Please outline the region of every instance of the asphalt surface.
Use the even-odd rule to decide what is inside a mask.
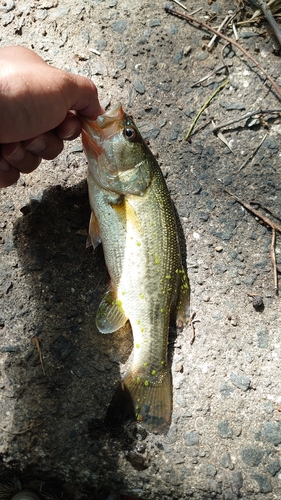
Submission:
[[[168,436],[148,434],[141,426],[130,424],[117,431],[105,428],[103,420],[116,387],[129,362],[133,342],[129,327],[112,335],[102,336],[95,328],[95,315],[98,304],[109,282],[101,247],[94,252],[85,245],[90,212],[85,178],[87,165],[79,139],[66,146],[64,151],[55,161],[45,162],[34,172],[0,193],[0,453],[1,487],[17,474],[24,486],[50,495],[72,499],[105,498],[122,494],[149,500],[162,499],[271,500],[281,498],[281,385],[280,298],[276,295],[270,253],[272,230],[229,195],[225,188],[280,224],[273,216],[281,218],[280,115],[266,113],[262,119],[245,119],[222,130],[228,146],[213,133],[212,120],[217,125],[261,108],[271,110],[280,109],[280,100],[254,65],[237,49],[219,41],[210,53],[206,48],[211,35],[166,12],[162,3],[113,0],[23,2],[5,2],[0,5],[1,45],[19,44],[32,48],[50,64],[91,77],[97,85],[102,103],[107,107],[120,101],[133,117],[160,163],[181,222],[191,291],[191,308],[194,313],[195,340],[190,326],[178,333],[172,327],[170,347],[173,382],[173,416]],[[245,25],[237,23],[247,15],[242,11],[235,21],[241,45],[253,55],[281,87],[280,58],[274,48],[276,43],[265,23]],[[203,7],[195,16],[217,28],[230,10],[235,11],[235,2],[183,1],[190,11]],[[200,118],[189,142],[184,137],[198,111],[229,75],[230,81],[216,96]],[[200,84],[195,83],[223,64],[228,66]],[[276,232],[276,259],[280,267],[280,234]],[[2,497],[11,500],[11,490]],[[234,36],[230,27],[226,34]]]

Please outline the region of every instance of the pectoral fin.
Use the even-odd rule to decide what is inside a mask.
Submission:
[[[101,243],[100,232],[97,218],[96,217],[94,212],[92,210],[89,224],[88,239],[87,237],[86,247],[93,245],[94,249]]]
[[[99,331],[104,334],[112,333],[116,331],[120,328],[126,323],[127,319],[122,307],[122,302],[114,297],[112,290],[107,291],[100,304],[98,310],[96,318],[96,324]]]

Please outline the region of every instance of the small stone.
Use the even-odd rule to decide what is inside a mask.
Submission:
[[[264,429],[264,433],[265,439],[269,442],[273,443],[276,446],[280,444],[281,442],[281,422],[274,423],[270,422],[269,422],[265,425]]]
[[[273,476],[281,469],[281,465],[279,461],[279,459],[268,464],[267,469],[268,472]]]
[[[211,477],[215,477],[217,471],[216,467],[212,464],[206,464],[202,467],[202,471],[204,475]]]
[[[268,479],[265,475],[261,475],[254,475],[252,476],[254,480],[258,483],[260,490],[261,493],[268,493],[272,491],[272,485],[270,479]]]
[[[227,420],[220,422],[217,427],[219,436],[224,439],[231,439],[233,435],[233,431],[232,430],[229,426],[229,424]]]
[[[120,33],[124,33],[126,30],[128,26],[128,24],[127,20],[123,19],[120,19],[120,20],[113,22],[111,25],[114,31]]]
[[[247,376],[243,375],[230,374],[230,379],[233,385],[234,385],[240,389],[245,392],[246,391],[249,389],[250,385],[250,380]]]
[[[183,55],[183,50],[181,49],[178,51],[177,52],[173,60],[174,63],[177,64],[182,61],[183,57],[184,53]]]
[[[202,211],[198,211],[197,213],[197,217],[201,220],[205,222],[208,221],[209,217],[209,213],[208,215],[207,213]]]
[[[161,25],[161,19],[157,18],[155,19],[153,19],[149,21],[149,26],[152,27],[156,27]]]
[[[5,345],[7,346],[3,346],[0,348],[0,352],[5,353],[18,353],[20,352],[20,348],[18,346],[10,345]]]
[[[267,329],[265,328],[257,332],[257,346],[260,348],[266,348],[268,347],[269,339],[269,334]]]
[[[234,467],[231,458],[230,454],[231,453],[227,452],[223,454],[221,458],[221,465],[225,468],[229,468],[231,471]]]
[[[245,105],[242,103],[236,102],[238,103],[229,103],[221,100],[220,105],[223,107],[228,110],[243,110],[245,109]]]
[[[202,61],[208,58],[209,54],[208,52],[201,52],[197,55],[197,59],[200,61]]]
[[[170,134],[168,140],[171,141],[177,140],[181,130],[181,125],[179,123],[175,123],[173,126],[173,127],[170,132]]]
[[[230,397],[231,393],[234,391],[233,387],[229,386],[226,382],[224,382],[221,384],[220,391],[223,397]]]
[[[263,298],[261,296],[255,295],[253,298],[253,303],[252,301],[253,306],[256,311],[260,311],[264,309],[264,305]]]
[[[221,246],[217,246],[216,248],[215,246],[215,251],[219,253],[223,251],[223,247]]]
[[[264,454],[264,452],[260,449],[261,448],[248,446],[241,449],[241,457],[244,462],[248,465],[254,467],[258,466],[260,463]]]
[[[146,90],[143,84],[140,80],[135,80],[133,83],[133,85],[136,91],[140,94],[144,94]]]
[[[187,446],[191,446],[198,445],[199,443],[199,435],[198,433],[194,431],[190,431],[190,432],[185,434],[185,442]]]
[[[239,471],[233,471],[232,474],[232,482],[233,488],[236,493],[239,493],[239,490],[242,488],[243,484],[243,476],[241,472]]]

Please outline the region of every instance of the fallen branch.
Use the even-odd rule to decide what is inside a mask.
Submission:
[[[224,39],[239,49],[245,56],[251,60],[264,75],[271,84],[280,98],[281,98],[281,89],[279,86],[254,57],[242,47],[239,43],[201,21],[198,20],[192,16],[188,14],[184,14],[180,12],[174,10],[167,7],[165,7],[165,11],[171,14],[185,19],[191,22],[196,24],[200,27],[212,32],[219,37]]]

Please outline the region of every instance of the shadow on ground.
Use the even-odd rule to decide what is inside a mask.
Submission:
[[[9,466],[45,480],[54,478],[90,486],[97,490],[125,488],[123,476],[118,473],[119,454],[131,453],[136,439],[143,439],[134,423],[114,434],[104,427],[103,420],[108,406],[120,378],[119,362],[126,362],[132,348],[131,332],[127,327],[114,335],[102,336],[95,328],[95,315],[98,304],[109,282],[101,246],[95,251],[85,248],[87,230],[90,213],[86,182],[73,188],[63,189],[59,186],[47,190],[40,201],[34,201],[21,209],[23,215],[14,226],[14,240],[18,255],[23,285],[30,288],[29,306],[24,313],[26,315],[22,340],[26,343],[14,362],[10,356],[5,367],[8,378],[14,382],[16,401],[12,427],[14,434],[8,435],[10,454],[14,460]],[[136,468],[146,468],[145,459],[140,456],[135,463]],[[81,477],[73,476],[73,471],[77,471],[78,463]],[[38,345],[42,355],[42,363],[39,356]]]

